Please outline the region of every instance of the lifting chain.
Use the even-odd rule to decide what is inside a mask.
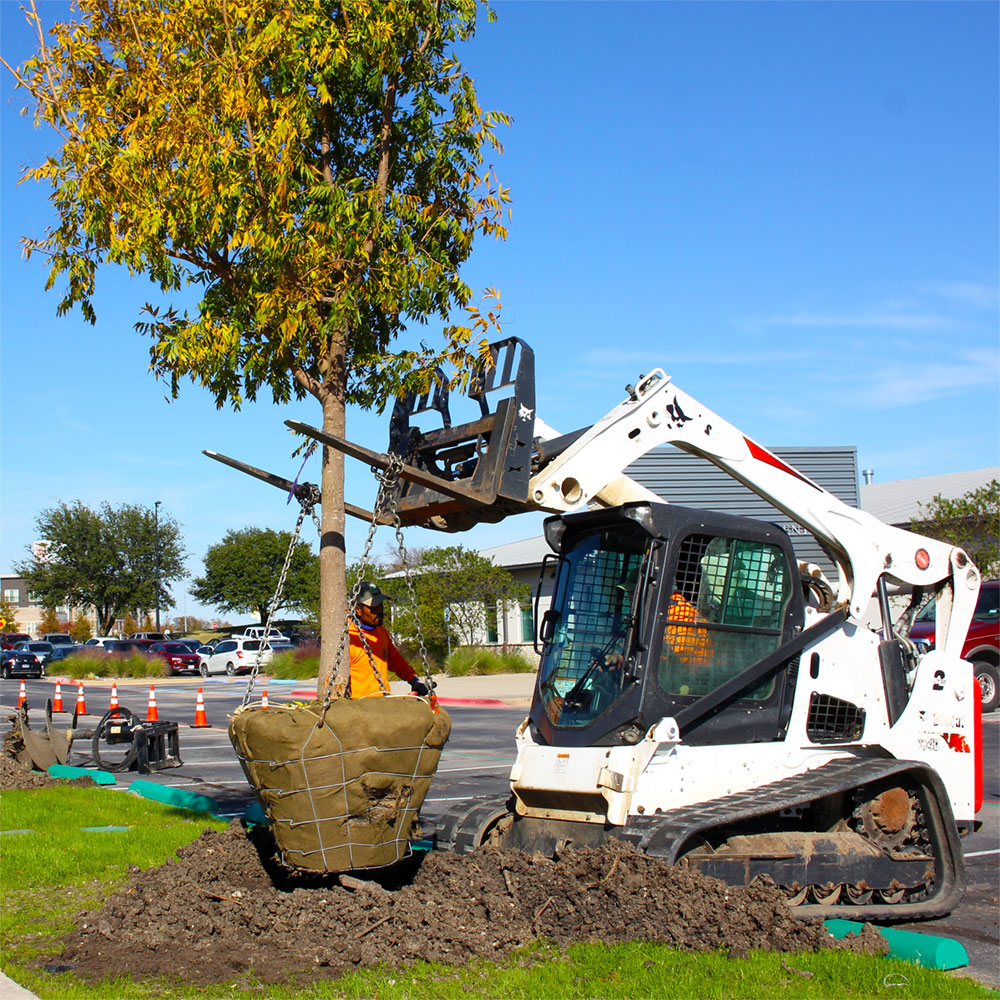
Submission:
[[[312,484],[308,484],[307,488],[299,487],[295,492],[295,496],[301,506],[274,594],[266,613],[262,638],[256,654],[242,702],[245,708],[249,702],[259,670],[261,656],[269,640],[271,624],[284,590],[293,554],[298,541],[303,521],[307,513],[311,513],[315,521],[315,508],[320,500],[320,491]]]
[[[398,513],[396,509],[397,488],[403,461],[399,455],[390,452],[388,468],[383,472],[373,467],[372,471],[379,483],[379,488],[370,523],[367,537],[359,564],[359,573],[347,601],[347,616],[337,649],[334,667],[330,675],[322,701],[327,706],[332,699],[334,687],[345,652],[349,657],[350,626],[353,621],[381,694],[388,695],[389,690],[376,665],[370,645],[355,611],[363,580],[363,572],[369,564],[371,550],[381,517],[385,513],[393,518],[394,523],[398,523]]]
[[[376,665],[371,647],[354,609],[360,592],[364,569],[369,565],[371,550],[380,520],[384,515],[391,519],[394,530],[410,603],[413,608],[422,666],[429,691],[433,689],[430,665],[397,506],[399,475],[403,465],[403,457],[390,452],[387,470],[371,469],[380,484],[359,566],[359,575],[348,598],[347,618],[338,645],[335,663],[322,698],[324,705],[330,704],[342,661],[350,646],[350,624],[354,623],[381,694],[389,696],[389,690]],[[243,700],[244,708],[249,702],[259,670],[261,656],[269,635],[272,621],[284,590],[291,561],[306,513],[310,514],[319,534],[322,535],[322,523],[316,511],[322,497],[319,490],[313,483],[297,487],[294,494],[301,505],[273,598],[269,605],[264,624],[264,635],[253,664]]]

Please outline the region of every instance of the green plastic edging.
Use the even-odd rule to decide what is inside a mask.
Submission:
[[[255,801],[246,808],[243,815],[244,821],[250,824],[264,826],[268,825],[269,821],[259,803]]]
[[[199,812],[213,813],[219,808],[216,800],[208,796],[141,779],[137,779],[128,786],[129,791],[149,799],[161,802],[176,808]]]
[[[890,946],[889,957],[917,963],[923,967],[940,970],[950,970],[969,965],[969,957],[963,945],[953,939],[917,932],[886,927],[875,927]],[[860,932],[864,926],[861,922],[838,919],[826,919],[823,925],[836,940]]]
[[[120,826],[111,825],[107,826],[102,826],[88,827],[80,828],[84,832],[124,832],[130,830],[131,828],[127,826]]]
[[[112,785],[116,784],[115,774],[103,770],[58,764],[54,764],[47,769],[47,773],[53,777],[72,779],[85,777],[90,778],[99,785]]]

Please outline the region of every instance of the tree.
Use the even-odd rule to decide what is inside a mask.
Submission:
[[[1000,481],[993,479],[990,483],[968,492],[957,498],[946,498],[937,493],[930,502],[918,504],[923,516],[911,522],[912,530],[964,548],[985,578],[1000,573]]]
[[[443,660],[450,635],[461,644],[473,644],[482,633],[493,615],[494,622],[498,608],[530,599],[530,587],[517,582],[506,569],[473,551],[460,546],[429,548],[423,551],[418,565],[411,567],[410,574],[416,597],[416,609],[428,651]],[[403,578],[395,576],[383,582],[383,587],[396,598],[392,605],[392,625],[395,636],[411,648],[418,648],[416,617]],[[444,619],[447,608],[449,620]]]
[[[38,624],[39,635],[62,632],[65,624],[59,620],[55,606],[43,606],[43,612]]]
[[[239,406],[267,391],[278,404],[310,395],[320,403],[324,430],[344,436],[347,404],[379,408],[404,391],[427,388],[442,364],[461,382],[487,356],[485,335],[499,324],[499,295],[489,288],[482,313],[459,273],[477,234],[505,238],[504,215],[509,198],[483,154],[501,148],[494,129],[508,117],[480,108],[472,79],[448,47],[471,38],[476,28],[477,0],[323,0],[290,4],[277,0],[227,0],[219,7],[168,1],[80,0],[82,22],[55,26],[48,42],[33,3],[27,14],[38,30],[39,52],[14,74],[33,99],[36,120],[60,132],[60,151],[23,175],[50,185],[60,224],[24,244],[26,254],[43,253],[51,263],[48,287],[65,278],[59,313],[77,305],[91,322],[97,270],[108,261],[148,275],[168,297],[190,283],[202,288],[194,313],[149,303],[138,328],[152,338],[151,369],[177,392],[187,377],[210,390],[219,406]],[[344,457],[325,448],[322,466],[321,618],[324,637],[319,683],[328,683],[345,609]],[[416,346],[390,353],[389,344],[412,323],[445,322],[441,347]],[[468,310],[467,325],[450,321],[455,308]],[[345,689],[349,672],[343,667],[335,691]]]
[[[10,601],[5,598],[0,601],[0,618],[4,623],[0,628],[6,632],[18,632],[22,631],[17,619],[17,609]]]
[[[65,629],[71,636],[76,643],[83,643],[92,636],[93,632],[89,621],[85,615],[81,614],[78,617],[74,618],[72,622],[68,623]]]
[[[248,527],[239,531],[229,531],[221,542],[208,548],[205,558],[205,576],[194,579],[191,594],[200,602],[238,613],[255,612],[263,625],[270,602],[274,596],[291,539],[291,533]],[[319,559],[306,542],[298,541],[295,546],[278,608],[300,608],[315,601],[319,588]]]
[[[161,607],[173,604],[166,585],[185,576],[180,530],[173,519],[160,513],[157,525],[153,510],[132,504],[114,507],[106,503],[95,511],[78,501],[43,510],[35,522],[38,535],[46,543],[30,561],[16,568],[45,605],[65,604],[93,606],[96,612],[100,634],[108,634],[116,618],[128,610],[155,607],[158,587]],[[156,552],[157,533],[159,538],[159,561]]]

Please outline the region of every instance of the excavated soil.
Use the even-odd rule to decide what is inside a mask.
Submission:
[[[863,951],[885,951],[885,941],[871,928],[851,942],[833,942],[818,922],[793,919],[775,885],[762,880],[750,887],[732,887],[684,868],[674,868],[616,841],[595,849],[569,849],[557,859],[488,847],[463,856],[435,852],[417,855],[379,881],[348,876],[293,876],[278,865],[271,836],[259,828],[248,834],[235,822],[225,832],[206,831],[163,866],[148,871],[132,868],[130,882],[96,909],[81,912],[62,953],[42,963],[71,969],[88,980],[125,973],[137,978],[171,973],[190,983],[213,984],[251,972],[271,983],[288,977],[323,978],[379,962],[396,965],[420,959],[458,965],[476,957],[500,958],[515,948],[541,938],[554,942],[651,940],[694,951],[723,950],[735,957],[754,949],[787,952],[844,946]]]
[[[462,856],[440,852],[420,853],[377,877],[297,875],[279,865],[272,836],[260,827],[247,832],[236,822],[223,832],[207,830],[160,867],[148,870],[132,867],[128,884],[108,897],[98,908],[79,913],[62,953],[37,962],[54,970],[70,969],[90,982],[125,973],[135,978],[161,974],[204,985],[232,980],[251,972],[265,981],[329,977],[350,969],[381,963],[397,965],[420,959],[458,965],[477,957],[498,958],[539,938],[555,942],[650,940],[693,951],[723,950],[735,958],[756,949],[783,952],[842,947],[884,954],[887,942],[869,925],[859,937],[834,942],[818,922],[793,919],[778,889],[766,879],[747,887],[732,887],[683,867],[672,867],[615,840],[597,849],[568,849],[558,859],[490,847]],[[17,730],[6,734],[0,752],[0,789],[26,789],[62,784],[93,784],[89,777],[66,782],[25,766],[16,759],[24,745]]]

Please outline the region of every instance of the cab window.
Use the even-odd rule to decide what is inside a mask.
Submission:
[[[658,672],[659,685],[667,694],[699,696],[707,694],[775,650],[781,644],[783,623],[793,592],[787,561],[780,546],[764,542],[697,534],[689,536],[682,544],[668,602]],[[770,696],[774,686],[773,677],[742,696],[760,701]]]

